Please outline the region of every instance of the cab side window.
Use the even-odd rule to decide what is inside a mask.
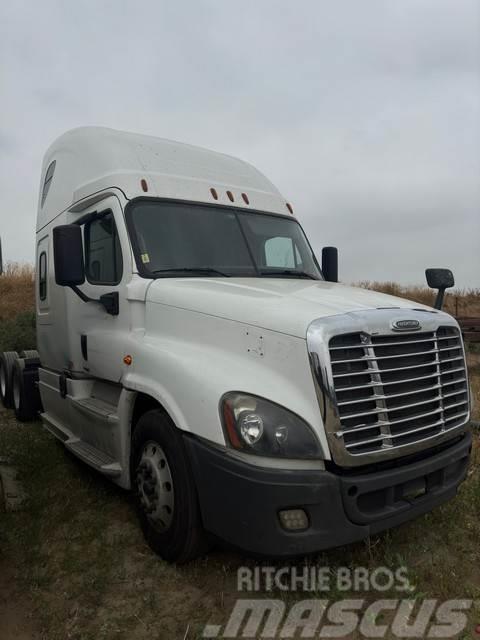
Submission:
[[[88,281],[93,284],[103,284],[114,285],[119,283],[122,277],[123,265],[121,249],[113,214],[110,212],[100,218],[92,221],[86,224],[84,232],[86,273]]]

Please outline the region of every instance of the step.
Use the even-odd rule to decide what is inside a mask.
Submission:
[[[103,400],[91,396],[78,398],[72,397],[71,400],[72,407],[76,409],[90,418],[102,422],[107,422],[111,424],[115,424],[118,423],[119,419],[117,412],[117,407]]]
[[[78,457],[88,464],[96,469],[104,475],[112,476],[119,476],[122,472],[122,467],[117,461],[105,453],[93,446],[79,439],[72,439],[65,442],[65,446]]]

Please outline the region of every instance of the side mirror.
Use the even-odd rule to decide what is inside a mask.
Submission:
[[[455,284],[454,277],[452,271],[448,269],[436,268],[428,268],[425,272],[427,283],[430,288],[439,290],[434,304],[434,308],[441,310],[443,305],[445,290],[454,286]]]
[[[322,270],[325,280],[331,282],[338,282],[338,249],[335,247],[324,247],[322,250]]]
[[[53,244],[55,276],[56,283],[61,286],[66,286],[73,287],[85,283],[85,273],[81,227],[74,224],[57,226],[53,230]]]

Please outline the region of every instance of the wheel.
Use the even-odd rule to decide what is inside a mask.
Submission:
[[[139,419],[134,432],[132,444],[132,484],[134,488],[138,515],[145,538],[150,547],[166,561],[181,563],[186,562],[207,551],[208,547],[201,520],[197,494],[194,481],[181,435],[172,422],[161,410],[150,410]]]
[[[17,420],[24,422],[32,421],[36,419],[39,407],[38,390],[36,387],[36,380],[39,374],[34,370],[29,370],[25,368],[25,360],[20,358],[15,361],[12,374],[12,389],[13,407]]]
[[[9,408],[13,407],[12,388],[12,380],[13,366],[18,357],[18,353],[13,351],[5,352],[0,354],[0,398],[4,407]]]

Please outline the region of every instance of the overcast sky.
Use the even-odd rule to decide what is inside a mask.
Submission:
[[[81,125],[101,125],[180,140],[235,155],[253,163],[274,182],[293,205],[318,254],[324,244],[340,247],[340,278],[345,281],[372,279],[422,284],[425,266],[446,266],[454,269],[458,287],[480,286],[480,2],[476,0],[257,0],[85,1],[18,0],[0,3],[0,230],[6,259],[33,261],[35,213],[42,155],[53,139],[66,130]]]

